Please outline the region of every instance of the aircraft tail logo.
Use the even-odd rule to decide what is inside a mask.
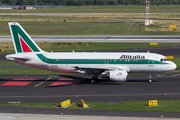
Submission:
[[[44,51],[40,49],[37,45],[27,33],[21,26],[19,23],[15,22],[9,22],[8,25],[9,23],[9,27],[11,34],[15,50],[16,53],[34,52],[40,52]]]

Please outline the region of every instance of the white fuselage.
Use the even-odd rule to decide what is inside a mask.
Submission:
[[[62,72],[69,73],[77,72],[75,69],[76,66],[81,67],[85,66],[90,68],[93,66],[94,68],[94,66],[99,68],[104,67],[108,68],[109,67],[113,68],[114,67],[125,70],[128,72],[164,72],[173,70],[176,68],[176,64],[172,62],[167,60],[163,61],[160,60],[165,59],[166,59],[166,57],[162,55],[153,53],[132,52],[119,52],[121,53],[111,52],[106,53],[104,52],[97,53],[95,52],[36,52],[30,53],[23,53],[11,54],[6,56],[6,59],[30,66],[44,69],[48,69],[52,71]],[[39,54],[39,57],[36,55]]]

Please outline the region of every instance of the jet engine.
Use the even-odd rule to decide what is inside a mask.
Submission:
[[[126,81],[126,79],[127,75],[128,75],[126,70],[119,70],[117,71],[109,71],[109,79],[112,81]]]

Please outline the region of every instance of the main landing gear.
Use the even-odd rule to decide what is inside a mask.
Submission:
[[[151,77],[152,79],[151,74],[150,72],[148,75],[149,79],[149,83],[152,83]]]
[[[96,84],[97,80],[98,80],[98,76],[92,76],[91,82],[92,84]]]

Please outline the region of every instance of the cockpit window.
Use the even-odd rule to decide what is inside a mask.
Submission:
[[[164,58],[160,59],[161,62],[168,61],[170,61],[166,58]]]

